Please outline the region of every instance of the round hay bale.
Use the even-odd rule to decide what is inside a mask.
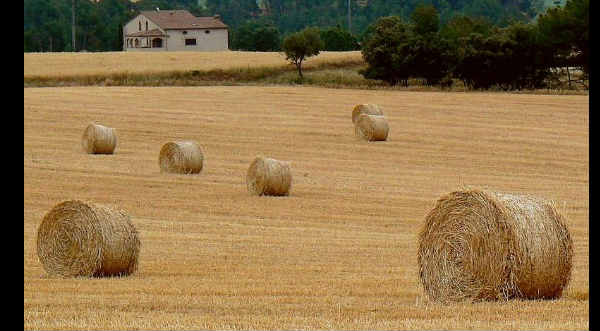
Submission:
[[[140,244],[137,231],[131,222],[130,218],[125,212],[94,203],[88,203],[76,200],[69,200],[58,204],[47,213],[38,228],[37,237],[37,255],[45,271],[51,276],[72,277],[82,276],[89,277],[118,276],[130,275],[137,269]]]
[[[418,261],[421,281],[429,299],[442,302],[468,300],[475,301],[519,298],[526,299],[552,299],[560,297],[570,278],[573,252],[572,240],[564,219],[556,210],[552,203],[534,197],[498,193],[479,190],[455,191],[440,198],[426,217],[424,225],[419,235]]]
[[[195,174],[200,173],[203,168],[203,160],[204,158],[202,150],[199,144],[194,141],[177,141],[175,142],[169,142],[163,145],[159,154],[159,164],[161,172],[185,174]]]
[[[89,154],[113,154],[117,144],[116,129],[97,124],[91,123],[85,128],[82,138],[82,146],[85,152]]]
[[[264,195],[275,196],[285,196],[289,195],[292,181],[291,166],[290,162],[286,161],[280,161],[275,159],[262,157],[259,156],[252,162],[247,172],[246,179],[248,191],[252,194],[260,196]]]
[[[358,104],[353,108],[352,115],[352,122],[355,124],[361,114],[376,115],[384,115],[383,110],[376,104]]]
[[[360,138],[369,141],[383,141],[387,140],[388,135],[389,131],[389,127],[387,119],[383,116],[379,115],[373,115],[361,114],[355,124],[355,134]]]

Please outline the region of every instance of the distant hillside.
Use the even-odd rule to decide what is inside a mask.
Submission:
[[[409,19],[410,15],[419,4],[432,3],[438,11],[441,23],[444,24],[454,16],[461,15],[484,18],[495,25],[504,26],[516,21],[527,22],[534,20],[540,12],[549,6],[553,6],[555,0],[362,0],[351,0],[349,9],[347,0],[148,0],[103,0],[99,1],[63,0],[24,0],[24,51],[68,51],[85,49],[89,51],[117,51],[122,49],[122,26],[142,10],[168,9],[186,9],[196,16],[210,16],[218,14],[229,27],[232,37],[242,25],[251,20],[269,24],[275,27],[282,37],[309,26],[325,28],[338,26],[359,37],[366,31],[367,27],[381,17],[394,15]],[[72,44],[72,6],[74,2],[76,19],[75,30],[76,39],[74,48]]]

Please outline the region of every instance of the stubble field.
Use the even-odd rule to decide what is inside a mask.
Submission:
[[[589,96],[348,90],[301,87],[238,87],[73,87],[24,89],[24,329],[497,329],[589,329]],[[465,187],[482,188],[501,192],[530,194],[556,201],[567,220],[574,244],[574,263],[570,285],[559,300],[438,304],[427,300],[418,277],[417,235],[427,213],[441,195]],[[47,277],[36,255],[36,230],[47,210],[67,199],[78,199],[112,205],[129,212],[142,242],[138,272],[127,278],[60,279]],[[245,181],[246,169],[258,154],[292,162],[293,183],[289,197],[259,197],[248,194]],[[197,139],[205,154],[204,170],[198,175],[160,174],[157,157],[164,142],[183,139]],[[385,110],[391,132],[387,142],[368,143],[355,138],[351,118],[352,107],[359,103],[377,103]],[[119,141],[114,155],[87,155],[81,148],[82,132],[90,121],[116,128]]]
[[[167,71],[181,71],[244,68],[276,67],[291,66],[289,62],[285,60],[285,54],[277,52],[255,52],[233,51],[205,52],[170,52],[112,52],[78,53],[67,52],[61,53],[24,53],[24,78],[90,75],[104,75],[130,73],[144,74],[161,73]],[[306,59],[303,66],[307,68],[314,66],[343,61],[348,62],[362,62],[362,56],[360,51],[343,52],[329,52],[325,51],[316,56]]]

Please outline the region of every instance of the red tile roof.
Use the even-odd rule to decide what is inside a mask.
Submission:
[[[161,10],[157,11],[143,11],[140,13],[164,30],[165,29],[225,29],[228,27],[217,17],[196,17],[186,10]]]

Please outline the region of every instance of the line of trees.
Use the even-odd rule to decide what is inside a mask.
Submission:
[[[379,19],[368,28],[362,46],[362,53],[368,67],[360,72],[365,78],[382,80],[394,85],[401,84],[407,86],[410,78],[422,80],[426,85],[450,86],[455,79],[461,80],[467,88],[486,89],[493,87],[509,90],[545,87],[553,69],[563,67],[576,67],[582,70],[584,77],[589,77],[589,0],[568,0],[565,7],[551,9],[539,16],[535,23],[516,22],[505,27],[499,27],[484,19],[458,15],[445,24],[440,25],[440,16],[435,6],[425,5],[417,7],[408,20],[398,16],[388,16]]]
[[[444,24],[459,13],[469,16],[487,18],[493,25],[504,26],[513,21],[530,22],[543,8],[543,0],[350,0],[351,31],[348,26],[348,1],[344,0],[162,0],[142,0],[134,2],[127,0],[103,0],[99,1],[79,0],[24,0],[24,52],[57,51],[120,51],[122,46],[122,26],[142,10],[153,10],[157,7],[165,10],[174,9],[185,9],[197,16],[211,16],[218,13],[230,28],[230,45],[232,49],[246,49],[251,50],[253,46],[248,44],[251,40],[243,40],[248,31],[258,34],[255,30],[262,29],[270,38],[279,35],[279,43],[288,35],[308,27],[318,27],[322,30],[334,30],[322,33],[327,47],[333,50],[345,50],[353,48],[346,45],[357,41],[346,40],[343,45],[332,45],[340,40],[327,43],[328,35],[339,34],[340,29],[360,40],[367,27],[381,17],[391,15],[398,16],[407,19],[419,3],[431,4],[438,9],[441,23]],[[75,8],[75,20],[76,40],[75,45],[71,45],[72,22],[71,8],[73,4]],[[257,43],[268,42],[268,38]]]
[[[234,50],[259,51],[278,51],[290,49],[291,45],[284,46],[286,39],[308,28],[318,35],[320,44],[317,51],[361,50],[368,67],[360,72],[365,78],[382,80],[394,85],[399,84],[408,85],[410,79],[418,79],[429,85],[449,86],[458,78],[469,88],[482,89],[497,87],[507,90],[544,87],[555,68],[574,67],[582,69],[584,82],[589,78],[589,0],[567,0],[565,7],[552,7],[531,20],[522,20],[517,16],[495,16],[457,14],[452,8],[474,8],[486,4],[487,8],[496,8],[498,4],[502,5],[501,13],[507,13],[508,8],[517,8],[523,13],[540,7],[544,0],[407,0],[400,1],[353,0],[353,3],[365,3],[361,10],[365,15],[353,13],[355,22],[372,16],[374,22],[366,26],[360,34],[353,34],[345,28],[336,11],[345,0],[201,0],[141,0],[137,2],[126,0],[24,0],[24,51],[101,51],[122,50],[122,26],[142,10],[167,9],[185,9],[197,16],[209,16],[215,13],[222,13],[222,18],[230,27],[230,48]],[[76,6],[76,47],[71,46],[71,5]],[[294,8],[307,15],[304,23],[293,23]],[[400,14],[377,17],[384,8]],[[404,14],[409,8],[413,8],[409,15]]]
[[[135,16],[136,9],[134,4],[127,0],[103,0],[98,2],[86,0],[24,0],[24,52],[54,52],[87,50],[94,51],[113,51],[122,50],[122,26]],[[74,4],[76,15],[76,23],[75,27],[76,35],[75,48],[72,44],[72,8]]]

